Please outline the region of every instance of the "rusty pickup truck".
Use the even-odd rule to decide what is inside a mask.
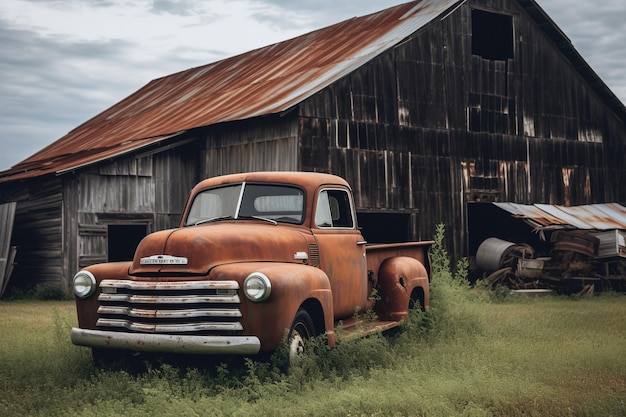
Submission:
[[[171,353],[251,355],[276,350],[286,334],[290,358],[302,353],[308,338],[325,334],[331,347],[336,341],[336,331],[340,325],[342,335],[364,335],[393,328],[407,320],[411,307],[429,309],[430,249],[432,242],[413,242],[389,244],[368,244],[358,228],[351,186],[343,179],[329,174],[294,172],[258,172],[227,175],[205,180],[193,187],[178,228],[151,233],[139,243],[132,261],[97,264],[82,269],[72,278],[79,325],[71,330],[71,341],[77,345],[91,347],[95,359],[121,350]]]

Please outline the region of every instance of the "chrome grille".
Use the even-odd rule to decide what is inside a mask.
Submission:
[[[103,280],[100,285],[101,292],[98,297],[101,305],[98,309],[97,326],[104,330],[170,334],[187,334],[218,335],[236,334],[242,330],[240,309],[239,286],[236,281],[185,281],[163,282],[119,280]]]

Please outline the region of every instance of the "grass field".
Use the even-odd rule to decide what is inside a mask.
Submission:
[[[189,359],[186,363],[135,359],[141,366],[127,363],[126,368],[102,370],[92,366],[89,350],[73,346],[69,340],[69,329],[75,322],[74,302],[0,302],[0,416],[336,416],[626,416],[626,296],[606,295],[587,298],[544,297],[540,298],[500,297],[461,285],[448,274],[439,270],[433,281],[431,312],[415,314],[404,332],[341,343],[330,351],[319,344],[314,355],[305,357],[301,365],[285,374],[270,362]]]

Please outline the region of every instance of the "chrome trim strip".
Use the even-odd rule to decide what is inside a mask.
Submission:
[[[100,318],[96,324],[98,327],[109,328],[124,328],[130,330],[139,332],[154,333],[188,332],[211,331],[240,331],[244,329],[241,324],[237,322],[231,323],[205,322],[201,323],[191,323],[161,324],[139,323],[128,320]]]
[[[196,295],[182,296],[162,296],[142,295],[120,294],[111,294],[101,293],[98,297],[98,301],[111,302],[121,302],[138,303],[153,304],[157,303],[166,304],[186,304],[209,303],[222,303],[229,304],[240,303],[240,299],[238,295],[230,296],[202,296]]]
[[[119,306],[100,306],[98,309],[98,314],[119,315],[142,318],[163,318],[167,319],[178,318],[218,317],[231,317],[238,318],[243,316],[238,309],[196,309],[172,310],[165,310],[143,309]]]
[[[225,289],[236,290],[240,288],[236,281],[169,281],[165,282],[161,281],[157,282],[149,281],[114,280],[105,279],[100,284],[100,288],[118,288],[140,290],[191,290],[214,289]]]

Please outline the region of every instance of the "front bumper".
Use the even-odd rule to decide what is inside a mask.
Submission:
[[[250,355],[258,353],[260,349],[260,340],[254,336],[200,336],[134,333],[105,331],[77,328],[71,328],[71,340],[73,344],[83,346],[114,349],[122,349],[147,352],[174,353],[199,354],[223,354]]]

